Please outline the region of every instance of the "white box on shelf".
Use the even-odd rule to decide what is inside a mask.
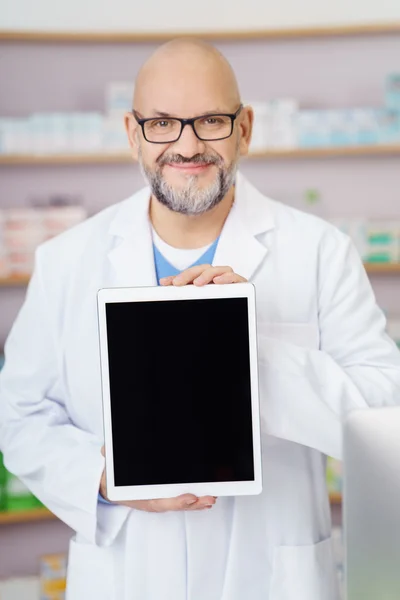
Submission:
[[[355,126],[355,145],[368,145],[377,144],[379,140],[378,108],[352,108],[352,115]]]
[[[129,144],[124,125],[124,121],[120,116],[115,117],[105,117],[103,121],[103,141],[102,146],[105,151],[114,152],[118,152],[129,151]]]
[[[12,578],[4,580],[0,582],[0,600],[40,600],[40,582],[38,577],[23,577],[19,578]]]
[[[268,147],[268,141],[270,137],[269,131],[271,122],[271,105],[267,102],[251,102],[244,105],[248,104],[253,108],[254,114],[254,120],[252,136],[250,147],[250,152],[265,151]]]
[[[110,117],[123,117],[124,113],[132,110],[133,102],[134,85],[131,80],[126,82],[108,82],[106,89],[106,114]]]
[[[46,208],[41,211],[42,219],[42,223],[46,238],[54,236],[76,225],[86,219],[88,215],[86,209],[81,206],[66,206],[64,207],[52,207]]]
[[[318,110],[300,110],[295,117],[295,124],[297,140],[297,143],[299,147],[309,148],[328,147],[330,143],[330,131],[326,111]]]
[[[366,261],[386,263],[395,263],[399,262],[400,256],[400,222],[395,220],[373,220],[368,223],[367,234],[368,253]]]
[[[270,102],[269,125],[267,129],[268,135],[267,143],[268,147],[275,148],[283,148],[292,149],[297,147],[296,116],[298,112],[298,102],[294,99],[278,99]]]
[[[88,153],[100,150],[102,142],[103,118],[100,113],[90,112],[85,113],[79,112],[75,112],[71,114],[70,120],[72,131],[71,152],[82,153]]]

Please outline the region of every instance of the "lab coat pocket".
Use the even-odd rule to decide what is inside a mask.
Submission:
[[[110,547],[101,547],[90,544],[77,542],[75,537],[70,540],[68,560],[66,600],[87,600],[91,599],[100,600],[115,600],[114,583],[114,575],[112,551]]]
[[[317,544],[304,546],[281,546],[275,548],[270,600],[340,600],[338,578],[335,569],[332,544],[332,540],[329,538]]]

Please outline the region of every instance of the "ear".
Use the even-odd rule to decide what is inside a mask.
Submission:
[[[138,143],[137,139],[138,129],[139,126],[136,120],[132,114],[127,112],[124,116],[124,121],[132,156],[136,161],[138,158]]]
[[[247,106],[242,109],[242,112],[239,118],[240,143],[239,145],[240,155],[247,155],[249,151],[253,127],[254,119],[254,114],[253,109],[249,106]]]

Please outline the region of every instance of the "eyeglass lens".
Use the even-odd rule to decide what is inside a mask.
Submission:
[[[160,118],[144,122],[144,129],[145,136],[149,141],[166,143],[175,141],[179,138],[181,131],[181,124],[179,120],[167,118]],[[222,116],[207,116],[194,120],[194,126],[196,133],[201,139],[210,140],[215,140],[230,136],[232,128],[232,121],[230,117]]]

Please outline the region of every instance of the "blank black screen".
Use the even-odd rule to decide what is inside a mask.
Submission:
[[[254,476],[247,298],[111,303],[106,305],[114,463],[114,482],[116,486],[231,481],[252,481]]]

